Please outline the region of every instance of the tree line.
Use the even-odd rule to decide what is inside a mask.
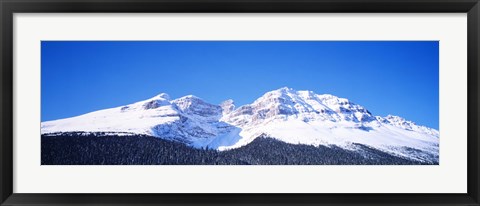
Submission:
[[[219,151],[207,148],[199,149],[191,147],[181,143],[144,135],[122,136],[92,133],[88,134],[70,133],[60,133],[53,135],[41,135],[41,165],[401,165],[424,164],[438,164],[438,162],[421,162],[400,157],[360,144],[355,144],[356,150],[348,150],[334,146],[318,146],[290,144],[265,136],[257,138],[249,144],[242,147],[225,151]]]

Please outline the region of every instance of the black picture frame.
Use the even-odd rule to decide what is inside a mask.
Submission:
[[[479,111],[479,57],[480,38],[479,33],[480,5],[478,0],[335,0],[232,0],[228,1],[216,0],[88,0],[81,1],[55,0],[0,0],[1,19],[0,46],[1,77],[0,106],[1,121],[0,138],[0,185],[1,205],[229,205],[372,205],[376,204],[387,205],[480,205],[479,180]],[[36,12],[44,13],[100,13],[123,12],[131,13],[158,12],[180,13],[189,12],[230,12],[303,13],[310,12],[359,13],[416,13],[420,12],[431,13],[467,13],[468,37],[468,170],[468,177],[467,194],[305,194],[27,194],[13,193],[13,111],[14,105],[13,96],[13,13],[32,13]]]

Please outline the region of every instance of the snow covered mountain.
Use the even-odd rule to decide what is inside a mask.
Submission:
[[[52,121],[42,122],[41,127],[42,134],[69,132],[107,132],[120,135],[137,134],[143,134],[176,141],[198,148],[206,147],[221,150],[225,150],[241,147],[248,144],[260,136],[265,135],[287,143],[295,144],[336,146],[348,149],[355,150],[355,143],[364,145],[399,156],[421,160],[424,155],[438,157],[439,145],[439,134],[437,130],[416,124],[397,116],[391,116],[381,117],[372,115],[367,109],[346,99],[327,94],[320,95],[310,91],[297,91],[286,87],[268,92],[250,104],[241,106],[237,108],[232,100],[228,100],[219,105],[210,104],[197,97],[190,95],[173,100],[166,94],[162,93],[150,99],[119,107],[97,111],[74,117]]]

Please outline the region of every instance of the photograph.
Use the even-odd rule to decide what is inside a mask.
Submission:
[[[439,41],[249,41],[101,41],[41,41],[41,120],[40,124],[41,142],[41,165],[346,165],[439,165],[440,130],[439,125]]]

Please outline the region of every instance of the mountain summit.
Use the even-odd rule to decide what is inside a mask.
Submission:
[[[171,100],[168,94],[163,93],[149,99],[120,107],[96,111],[75,117],[51,121],[42,122],[41,127],[42,134],[69,132],[83,132],[87,133],[106,132],[121,135],[142,134],[179,142],[198,148],[206,147],[219,150],[225,150],[245,146],[257,138],[265,135],[290,144],[300,144],[318,146],[322,145],[353,149],[355,144],[360,144],[393,154],[414,159],[421,159],[423,155],[411,155],[420,153],[438,157],[439,134],[437,130],[416,124],[397,116],[389,115],[385,117],[375,116],[365,108],[346,99],[327,94],[316,94],[311,91],[297,91],[287,87],[265,93],[251,104],[236,107],[233,100],[228,100],[219,105],[211,104],[197,97],[190,95]]]

